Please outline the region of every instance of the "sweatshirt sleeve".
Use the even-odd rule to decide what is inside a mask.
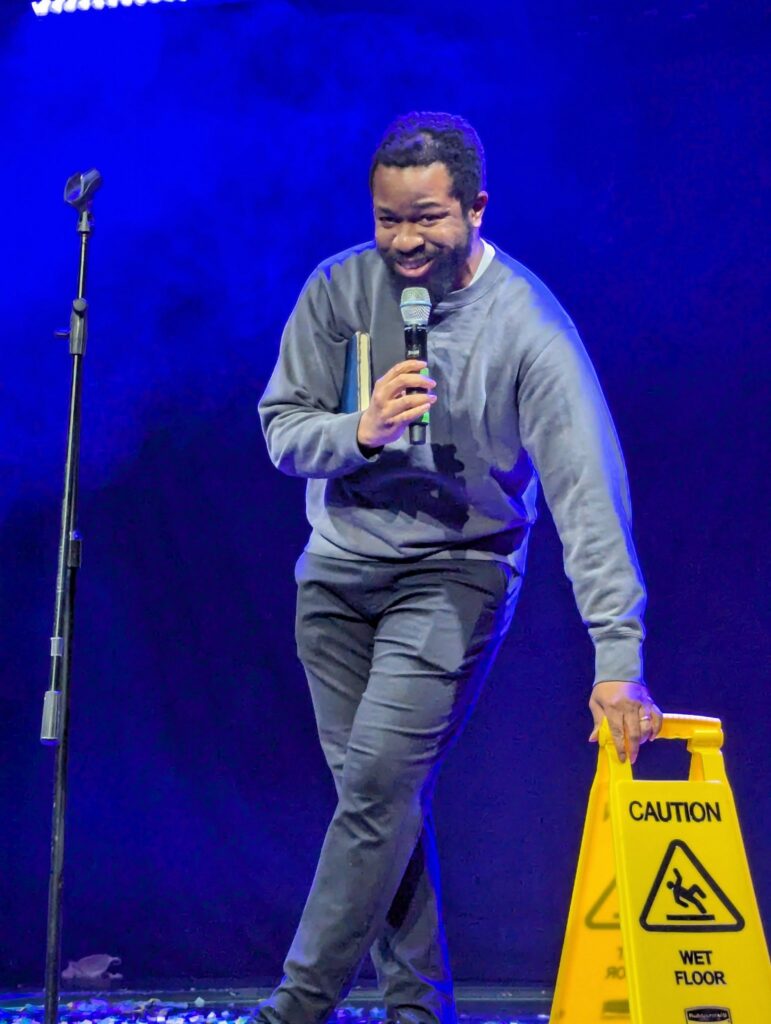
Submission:
[[[631,506],[625,467],[617,436],[595,372],[575,330],[569,327],[555,335],[530,365],[520,380],[518,399],[522,441],[533,460],[562,543],[565,571],[573,586],[576,603],[595,646],[595,683],[606,680],[643,682],[642,651],[645,590],[631,536]]]
[[[259,405],[260,418],[270,457],[275,466],[288,475],[310,478],[330,478],[344,475],[373,460],[362,453],[356,441],[360,412],[344,413],[338,412],[348,336],[335,322],[325,272],[317,271],[306,284],[283,332],[278,360]]]

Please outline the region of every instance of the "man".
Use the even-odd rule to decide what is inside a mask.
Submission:
[[[559,532],[577,603],[596,647],[596,674],[590,705],[596,727],[607,716],[619,754],[635,759],[640,744],[658,733],[662,718],[642,680],[641,650],[644,591],[630,534],[628,493],[622,456],[597,380],[572,323],[548,290],[530,272],[479,236],[487,200],[482,146],[468,122],[446,114],[410,114],[391,125],[373,157],[370,179],[375,219],[375,244],[359,245],[323,263],[307,282],[283,335],[279,360],[259,407],[271,459],[283,472],[308,478],[307,511],[313,532],[298,565],[297,645],[308,679],[322,746],[337,787],[338,801],[281,983],[259,1012],[264,1021],[294,1024],[322,1022],[345,994],[370,947],[391,1019],[407,1024],[456,1020],[440,910],[431,802],[438,766],[462,728],[513,614],[524,570],[528,531],[535,518],[536,469]],[[371,334],[375,387],[365,411],[340,408],[348,340],[360,329]],[[410,285],[428,288],[432,302],[427,363],[405,359],[399,296]],[[429,444],[409,445],[407,427],[430,409]]]

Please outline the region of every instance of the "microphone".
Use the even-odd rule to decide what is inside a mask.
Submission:
[[[65,186],[64,198],[67,203],[80,211],[90,206],[94,194],[102,184],[102,176],[98,170],[94,169],[84,173],[78,172],[70,177]]]
[[[405,343],[405,358],[427,361],[427,327],[431,310],[430,294],[426,288],[418,287],[408,287],[402,291],[400,309],[404,325]],[[426,428],[429,422],[429,414],[427,410],[421,418],[409,425],[409,440],[411,444],[424,444],[426,439]],[[407,390],[407,394],[419,392],[423,389],[413,388]],[[420,373],[428,376],[428,369],[424,368]]]

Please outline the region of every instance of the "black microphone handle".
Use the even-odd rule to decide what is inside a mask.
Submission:
[[[405,358],[427,362],[427,331],[425,326],[405,326]],[[429,419],[428,412],[425,412],[419,421],[409,424],[409,440],[411,444],[424,444],[426,440],[426,427]],[[416,388],[408,388],[407,394],[420,393],[424,389]]]

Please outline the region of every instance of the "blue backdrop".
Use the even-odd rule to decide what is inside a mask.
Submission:
[[[726,753],[763,912],[771,910],[767,839],[769,800],[767,570],[762,563],[768,516],[768,236],[771,188],[769,31],[762,4],[660,5],[567,2],[427,3],[296,3],[280,2],[198,7],[174,5],[35,19],[23,5],[3,12],[0,73],[4,202],[4,367],[0,382],[2,666],[0,982],[27,985],[42,981],[53,757],[36,740],[47,674],[69,369],[66,343],[52,339],[74,296],[77,249],[74,214],[60,199],[70,173],[96,165],[102,172],[89,286],[93,327],[85,368],[81,515],[86,547],[77,608],[63,954],[66,959],[102,951],[122,956],[127,984],[184,977],[268,980],[276,975],[302,905],[333,802],[292,640],[293,564],[305,540],[301,482],[279,477],[264,454],[255,407],[276,355],[280,329],[307,274],[320,259],[371,235],[367,162],[386,122],[407,108],[448,109],[468,116],[486,142],[491,200],[485,234],[545,279],[576,319],[597,367],[623,442],[632,484],[637,540],[650,591],[647,679],[665,709],[721,716],[727,731]],[[555,972],[595,752],[587,744],[591,651],[562,572],[558,541],[545,509],[533,537],[528,580],[515,624],[479,708],[440,783],[437,806],[451,944],[460,979],[549,982]],[[660,770],[664,744],[645,753],[645,771]]]

